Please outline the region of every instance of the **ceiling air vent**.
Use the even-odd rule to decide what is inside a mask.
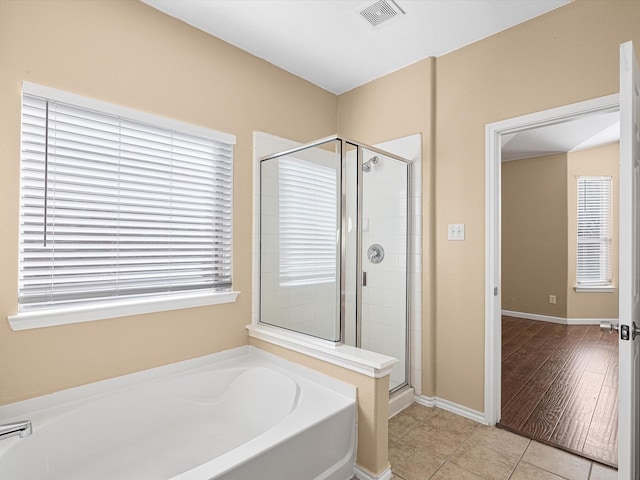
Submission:
[[[367,20],[374,28],[398,15],[401,15],[405,13],[393,0],[379,0],[359,12],[362,17]]]

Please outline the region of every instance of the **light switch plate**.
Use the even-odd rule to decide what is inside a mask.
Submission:
[[[448,240],[461,241],[465,239],[465,235],[464,224],[448,224]]]

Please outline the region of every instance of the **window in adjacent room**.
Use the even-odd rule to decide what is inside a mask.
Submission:
[[[233,136],[25,83],[23,92],[19,280],[19,312],[14,321],[41,312],[67,312],[78,307],[82,310],[103,309],[95,318],[83,313],[86,319],[108,318],[110,306],[125,302],[123,314],[170,309],[193,305],[219,303],[221,294],[231,292],[231,227]],[[151,309],[136,310],[135,305],[149,304]]]
[[[332,282],[336,281],[337,249],[336,233],[337,229],[337,176],[335,168],[304,160],[289,158],[282,158],[279,165],[279,276],[281,285],[305,285]]]
[[[578,226],[577,257],[577,289],[585,288],[612,287],[612,256],[611,252],[612,236],[611,220],[612,216],[612,177],[606,176],[579,176],[578,181],[578,215],[577,222]]]

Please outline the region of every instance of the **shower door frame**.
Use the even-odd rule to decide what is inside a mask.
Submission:
[[[267,155],[259,158],[260,173],[259,177],[262,182],[262,167],[264,162],[296,153],[305,150],[333,142],[339,142],[340,148],[340,201],[338,206],[339,210],[341,235],[340,240],[340,274],[339,278],[340,288],[340,303],[339,324],[340,338],[336,341],[314,336],[303,332],[298,333],[314,338],[318,338],[322,341],[335,345],[345,344],[345,330],[346,322],[344,321],[346,313],[345,291],[346,271],[346,264],[343,260],[346,254],[346,211],[343,207],[345,201],[346,189],[346,170],[345,151],[346,141],[335,135],[331,135],[320,139],[272,154]],[[262,249],[261,245],[262,241],[260,237],[260,261],[258,265],[258,290],[259,294],[258,311],[258,323],[264,323],[261,321],[262,303],[262,267],[261,263]],[[262,235],[262,198],[260,198],[260,235]]]
[[[406,198],[405,279],[405,318],[404,381],[388,392],[392,394],[410,384],[411,362],[410,354],[411,304],[411,249],[412,227],[412,161],[378,148],[349,140],[342,140],[357,147],[357,172],[356,176],[357,192],[357,209],[356,274],[356,346],[362,349],[362,309],[363,265],[363,229],[364,173],[363,167],[364,161],[363,150],[387,157],[400,162],[406,166],[406,180],[407,194]]]
[[[346,205],[347,185],[347,149],[350,145],[356,149],[357,222],[356,235],[356,308],[355,328],[356,334],[355,347],[361,348],[362,318],[362,286],[363,281],[362,234],[363,221],[362,217],[363,201],[363,151],[366,150],[392,159],[406,165],[406,180],[407,192],[406,215],[405,282],[405,346],[404,357],[405,363],[404,382],[390,390],[390,395],[410,384],[411,365],[410,344],[411,316],[411,247],[413,210],[412,193],[412,161],[379,148],[360,142],[343,138],[337,135],[332,135],[299,146],[259,158],[261,180],[263,162],[277,158],[289,155],[335,141],[339,142],[340,148],[340,200],[339,209],[341,231],[340,238],[340,337],[339,341],[322,340],[335,345],[346,344],[346,262],[347,230],[348,222]],[[258,268],[259,295],[258,322],[261,323],[262,284],[261,265],[259,261]],[[260,199],[260,210],[262,203]]]

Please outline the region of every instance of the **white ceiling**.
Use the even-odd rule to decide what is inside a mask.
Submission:
[[[359,13],[377,0],[141,0],[145,3],[336,94],[342,93],[430,56],[440,56],[567,4],[573,0],[395,0],[395,5],[404,11],[374,28]],[[617,113],[587,116],[580,120],[527,131],[503,137],[503,161],[571,151],[616,141],[619,129]]]
[[[359,12],[377,0],[141,0],[145,3],[311,82],[335,94],[342,93],[430,56],[440,56],[571,2],[571,0],[396,0],[397,5],[405,12],[373,28]]]
[[[576,119],[566,122],[527,130],[513,134],[502,136],[502,148],[501,152],[502,162],[558,153],[576,151],[619,141],[620,124],[619,120],[620,116],[619,111],[611,112],[586,114]]]

